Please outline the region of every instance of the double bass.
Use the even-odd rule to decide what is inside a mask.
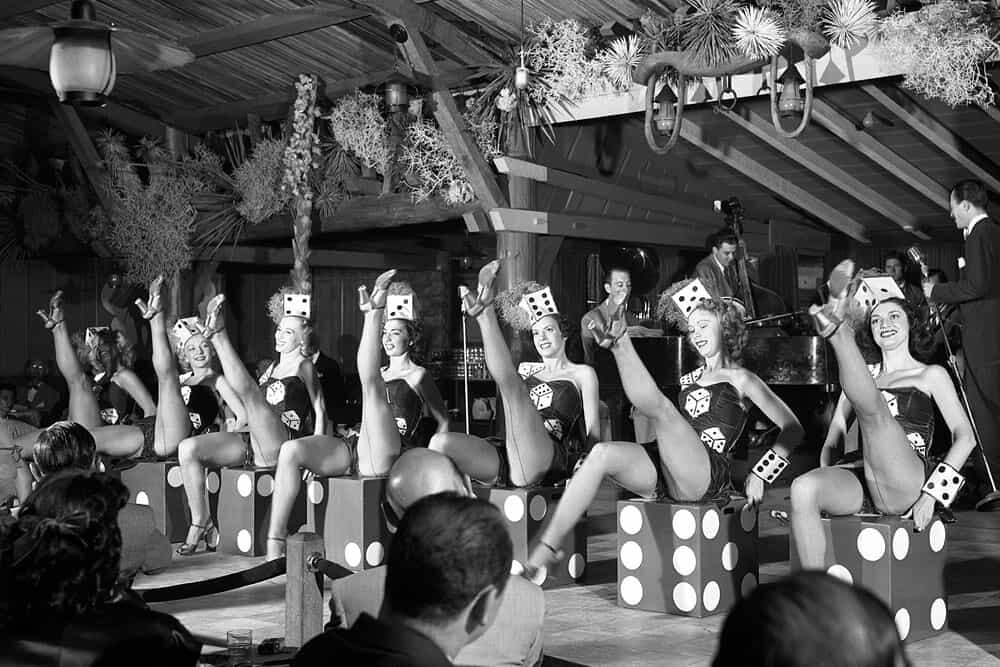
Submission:
[[[750,280],[748,269],[748,254],[743,232],[745,218],[741,202],[733,196],[727,200],[719,203],[718,210],[724,214],[727,226],[736,237],[738,246],[736,264],[738,285],[736,293],[745,306],[747,323],[752,326],[778,326],[780,320],[797,315],[789,312],[783,299],[777,293]]]

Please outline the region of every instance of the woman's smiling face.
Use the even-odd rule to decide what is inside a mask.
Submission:
[[[532,325],[531,329],[534,346],[542,358],[551,358],[557,356],[564,350],[565,340],[558,320],[555,316],[547,315]]]
[[[887,301],[876,305],[871,314],[870,321],[871,334],[878,347],[884,351],[897,348],[900,344],[907,345],[909,340],[909,333],[910,323],[906,312],[902,305],[894,301]]]
[[[708,358],[718,354],[721,350],[721,325],[717,314],[698,307],[689,318],[689,341],[700,355],[704,358]]]
[[[400,356],[410,351],[411,343],[409,331],[405,320],[397,319],[390,319],[385,323],[382,333],[382,343],[384,351],[389,357]]]
[[[274,336],[275,340],[275,350],[280,353],[288,353],[296,350],[303,342],[304,330],[303,322],[300,318],[288,316],[282,318],[276,328]]]
[[[183,347],[183,352],[188,365],[193,369],[198,369],[208,367],[211,363],[214,356],[214,351],[210,343],[200,334],[194,334],[185,343]]]

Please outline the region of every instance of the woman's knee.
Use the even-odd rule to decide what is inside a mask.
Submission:
[[[453,441],[449,433],[435,433],[430,439],[428,445],[428,449],[442,453],[447,453]]]
[[[179,463],[183,464],[199,462],[198,449],[198,442],[196,438],[192,437],[188,437],[180,441],[177,452]]]
[[[809,473],[804,473],[795,478],[792,482],[790,488],[790,498],[793,508],[801,508],[818,507],[822,485],[817,476]]]
[[[600,470],[603,474],[610,468],[616,459],[615,448],[613,444],[606,442],[597,442],[591,449],[581,464],[580,469],[593,470]]]
[[[289,440],[282,443],[279,448],[278,457],[278,465],[300,465],[302,461],[305,449],[302,442],[295,440]]]

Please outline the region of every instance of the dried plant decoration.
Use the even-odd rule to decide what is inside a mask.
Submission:
[[[310,294],[312,285],[309,265],[313,194],[310,182],[310,174],[319,164],[320,149],[316,123],[319,113],[316,107],[317,80],[315,76],[300,75],[296,84],[297,96],[293,109],[292,132],[285,150],[283,188],[290,193],[293,207],[293,237],[292,241],[293,257],[293,266],[290,272],[291,284],[296,293]]]
[[[871,0],[832,0],[824,12],[822,18],[823,32],[830,40],[832,44],[844,49],[850,49],[864,42],[877,31],[878,25],[877,9]]]
[[[821,27],[823,13],[828,0],[764,0],[760,5],[771,9],[781,16],[784,26],[789,33],[799,31],[818,32]]]
[[[692,10],[683,20],[681,27],[684,32],[682,43],[685,51],[690,52],[695,61],[706,66],[716,66],[726,62],[738,53],[733,36],[739,7],[735,0],[689,0]]]
[[[534,281],[525,281],[517,284],[508,289],[497,294],[495,300],[495,307],[498,317],[515,331],[529,331],[531,327],[531,316],[526,310],[520,307],[521,299],[527,294],[543,289],[547,286]]]
[[[682,33],[675,13],[666,14],[656,13],[648,8],[639,21],[639,28],[642,35],[648,42],[650,52],[678,51],[682,45]]]
[[[589,95],[602,92],[605,87],[600,64],[587,55],[593,54],[593,43],[588,31],[579,21],[572,19],[557,21],[547,19],[528,28],[532,38],[526,49],[526,63],[533,72],[546,72],[552,92],[571,102],[577,102]],[[538,103],[545,104],[545,99],[537,99]],[[539,88],[537,94],[547,89]]]
[[[602,73],[609,79],[614,88],[621,90],[628,90],[632,84],[632,73],[647,53],[647,45],[645,39],[639,35],[633,34],[613,40],[607,49],[600,52],[597,57],[600,64]]]
[[[420,119],[408,124],[405,139],[401,149],[400,162],[413,178],[412,188],[417,200],[424,200],[434,196],[440,197],[446,204],[455,206],[472,201],[476,196],[462,164],[451,148],[442,130],[435,124],[427,120]],[[467,116],[466,120],[484,157],[488,161],[499,154],[493,145],[492,138],[496,130],[494,121],[489,120],[483,121]]]
[[[236,168],[232,177],[236,191],[242,196],[236,205],[236,211],[251,224],[255,225],[284,210],[288,203],[289,193],[281,187],[285,150],[285,142],[274,139],[263,139],[254,146],[251,156]]]
[[[344,148],[355,155],[365,167],[375,169],[379,174],[384,174],[389,160],[389,126],[381,111],[381,96],[356,91],[353,95],[348,95],[337,100],[333,105],[327,117],[334,137]]]
[[[778,54],[787,39],[787,35],[779,17],[771,10],[767,8],[752,6],[745,6],[740,8],[732,34],[738,49],[744,54],[756,59],[770,58]]]
[[[903,86],[927,97],[940,99],[953,107],[964,104],[993,104],[995,95],[985,68],[986,61],[997,56],[999,46],[989,35],[989,6],[985,3],[946,0],[912,12],[895,14],[882,20],[875,50],[881,58],[904,72]]]

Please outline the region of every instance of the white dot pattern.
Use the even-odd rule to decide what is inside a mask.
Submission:
[[[687,576],[694,572],[697,565],[697,559],[694,551],[686,545],[682,545],[675,550],[672,559],[673,566],[676,572],[682,576]]]
[[[643,588],[641,583],[637,577],[629,575],[622,579],[619,588],[621,597],[624,602],[631,606],[635,606],[642,600],[643,594]]]
[[[709,581],[704,588],[702,600],[705,609],[710,612],[715,610],[718,606],[721,596],[721,590],[719,584],[714,581]]]
[[[509,521],[513,523],[519,522],[524,516],[525,510],[524,503],[521,498],[515,495],[511,495],[505,499],[503,508],[504,510],[504,514]]]
[[[643,553],[640,546],[637,542],[629,540],[625,542],[621,547],[619,556],[623,567],[629,570],[636,570],[641,566],[643,559]]]
[[[249,474],[244,473],[239,476],[237,480],[237,491],[241,497],[249,497],[253,490],[253,484]]]
[[[853,577],[850,572],[845,566],[838,564],[834,564],[827,569],[827,573],[849,584],[853,584],[854,582]]]
[[[702,519],[702,534],[707,539],[714,539],[719,532],[720,524],[719,512],[713,509],[709,509],[704,515]]]
[[[893,555],[896,560],[904,560],[908,554],[910,542],[909,534],[907,528],[897,528],[894,533],[892,545]]]
[[[739,547],[733,542],[729,542],[722,548],[721,560],[723,568],[728,571],[733,571],[737,566],[739,559]]]
[[[689,612],[693,610],[697,604],[697,592],[693,586],[687,582],[683,581],[675,585],[672,593],[673,601],[677,609],[684,612]]]
[[[257,481],[257,490],[258,494],[264,497],[270,496],[273,491],[274,485],[274,480],[272,476],[265,474],[259,477]]]
[[[639,509],[633,505],[627,505],[622,508],[619,517],[619,525],[626,534],[633,535],[637,534],[642,528],[643,522],[643,518]]]
[[[516,559],[512,561],[510,571],[511,576],[520,576],[524,571],[524,567],[521,562]]]
[[[947,619],[947,605],[945,600],[937,597],[931,605],[930,612],[930,623],[933,630],[941,630],[944,626]]]
[[[208,473],[206,480],[206,485],[209,492],[213,494],[218,493],[221,485],[219,474],[215,470]]]
[[[894,618],[899,635],[901,639],[905,640],[909,634],[910,628],[910,613],[904,608],[902,608],[897,611]]]
[[[688,509],[679,509],[674,515],[672,521],[673,530],[676,536],[683,540],[690,539],[695,533],[697,527],[697,523],[693,514]]]
[[[757,512],[756,508],[746,503],[741,510],[740,515],[740,521],[742,529],[746,532],[749,533],[753,531],[757,521]]]
[[[935,520],[932,524],[928,532],[928,536],[930,548],[935,552],[939,552],[945,546],[946,536],[944,524],[939,520]]]
[[[137,505],[144,505],[148,506],[150,503],[149,498],[147,492],[141,491],[137,493],[135,501]]]
[[[376,540],[369,544],[366,550],[365,558],[369,566],[374,567],[381,565],[384,557],[384,548],[381,542]]]
[[[547,512],[548,506],[546,499],[540,495],[535,495],[529,503],[529,514],[533,521],[541,521],[545,516]]]
[[[345,546],[344,555],[346,564],[350,567],[358,567],[361,563],[362,555],[360,546],[356,543],[350,542]]]
[[[180,467],[178,466],[172,466],[167,472],[167,477],[166,477],[168,485],[174,488],[180,488],[183,484],[183,480]]]
[[[307,496],[309,501],[313,504],[318,504],[322,503],[325,495],[325,492],[323,484],[316,480],[312,480],[307,487]]]
[[[238,550],[243,553],[250,553],[252,549],[252,537],[249,531],[245,529],[241,529],[237,534],[236,542]]]
[[[878,561],[885,555],[886,549],[886,544],[884,539],[877,529],[866,527],[859,532],[857,539],[857,548],[861,556],[866,560],[872,562]]]
[[[586,567],[586,560],[583,554],[579,553],[575,553],[568,559],[567,568],[569,576],[573,579],[579,579],[583,574]]]

